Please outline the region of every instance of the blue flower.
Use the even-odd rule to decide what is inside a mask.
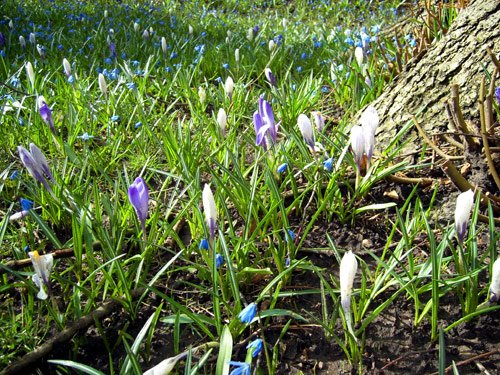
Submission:
[[[333,165],[333,158],[329,158],[322,162],[324,169],[330,172],[332,171]]]
[[[277,170],[280,174],[281,173],[285,172],[288,166],[288,164],[286,163],[281,164],[280,166],[278,166]]]
[[[263,347],[263,343],[262,339],[258,338],[259,339],[254,340],[248,344],[246,348],[252,350],[252,356],[253,358],[257,357],[260,352],[261,352]]]
[[[207,239],[205,238],[204,238],[200,241],[199,248],[201,250],[208,250],[209,248],[209,243]]]
[[[497,87],[495,90],[495,98],[498,104],[500,105],[500,87]]]
[[[140,122],[137,122],[134,126],[136,129],[142,126],[142,122],[138,121]]]
[[[221,254],[217,253],[215,256],[215,264],[217,269],[221,267],[225,262],[225,260],[223,256]]]
[[[135,83],[131,82],[130,82],[126,84],[127,88],[131,90],[133,90],[137,89],[137,85]]]
[[[296,69],[298,73],[301,73],[303,69],[301,66],[298,66]]]
[[[173,59],[177,57],[179,55],[175,52],[172,52],[170,56],[170,59]]]
[[[238,315],[238,317],[242,323],[245,323],[250,324],[255,317],[255,316],[257,312],[257,307],[256,303],[249,303]]]
[[[231,371],[230,375],[250,375],[251,371],[250,364],[244,362],[230,361],[229,363],[230,365],[236,367]]]
[[[34,202],[28,199],[22,198],[20,200],[21,207],[23,211],[28,211],[33,207],[34,203]]]
[[[306,59],[308,56],[306,52],[303,52],[301,55],[301,57],[302,59]]]
[[[287,229],[287,230],[284,237],[285,237],[285,241],[288,242],[289,240],[294,241],[296,237],[296,235],[291,229]]]
[[[111,117],[111,121],[113,122],[117,122],[121,119],[120,118],[118,115],[114,115]]]
[[[11,174],[9,178],[9,179],[14,180],[18,177],[19,173],[19,171],[18,170],[14,170]]]
[[[73,75],[71,75],[67,78],[68,82],[68,83],[73,84],[74,84],[74,82],[75,80]]]
[[[228,63],[224,63],[223,66],[224,69],[229,69],[230,67],[230,65]]]

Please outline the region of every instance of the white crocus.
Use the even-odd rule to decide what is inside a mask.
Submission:
[[[68,78],[71,74],[71,66],[69,62],[65,57],[63,60],[63,66],[64,72]]]
[[[205,102],[206,98],[206,93],[205,89],[201,86],[198,89],[198,94],[200,102],[202,105]]]
[[[99,73],[98,80],[99,87],[101,92],[102,92],[104,96],[107,96],[107,84],[104,75],[101,73]]]
[[[362,67],[364,54],[363,49],[362,47],[356,47],[354,53],[355,58],[357,63],[360,68]]]
[[[20,35],[19,37],[19,41],[20,47],[24,49],[26,46],[26,42],[24,36]]]
[[[194,31],[193,27],[190,25],[188,27],[188,31],[189,35],[192,35]]]
[[[348,251],[343,257],[340,264],[340,285],[341,301],[342,307],[345,312],[350,312],[351,308],[351,298],[354,278],[357,271],[358,264],[355,256],[352,251]]]
[[[161,47],[164,57],[165,58],[166,58],[167,50],[167,42],[165,37],[162,37],[161,40]]]
[[[28,61],[25,66],[25,67],[27,74],[28,77],[31,83],[32,87],[34,87],[35,79],[35,74],[33,69],[33,65]]]
[[[229,76],[228,76],[225,82],[224,89],[230,100],[232,99],[232,97],[234,89],[234,83],[233,79]]]
[[[271,39],[270,41],[269,39],[268,48],[270,52],[271,50],[271,52],[275,50],[277,46],[273,39]]]
[[[368,106],[362,114],[360,118],[360,122],[363,129],[364,136],[365,140],[365,153],[367,157],[367,162],[369,163],[373,154],[375,139],[375,133],[377,128],[379,124],[379,118],[377,110],[372,106]]]
[[[460,243],[462,243],[468,228],[470,215],[474,202],[474,195],[473,191],[469,189],[469,190],[458,195],[456,202],[455,217],[455,224],[457,236]]]
[[[140,24],[138,22],[134,22],[133,27],[134,27],[134,31],[137,32],[139,32],[140,28]]]
[[[47,299],[48,295],[44,288],[44,283],[49,289],[50,287],[49,279],[53,264],[53,254],[47,254],[40,256],[37,251],[32,251],[34,252],[29,252],[29,256],[32,262],[35,273],[32,277],[32,279],[35,284],[39,289],[37,296],[38,298],[43,300]]]
[[[145,40],[149,39],[150,35],[149,31],[146,28],[143,32],[142,36]]]
[[[490,286],[490,302],[496,302],[500,301],[500,257],[498,257],[496,261],[494,263],[492,269],[491,281]]]
[[[362,126],[356,125],[351,128],[350,143],[353,152],[355,161],[359,170],[361,166],[362,161],[365,147],[365,141]]]
[[[316,128],[319,132],[322,132],[324,128],[325,124],[325,120],[321,112],[317,111],[314,111],[310,114],[312,114]]]
[[[240,61],[240,52],[239,48],[236,48],[235,51],[235,62],[238,64]]]
[[[226,130],[227,124],[227,115],[225,110],[223,109],[225,108],[220,108],[218,112],[217,119],[217,121],[221,130],[223,135],[224,135]]]
[[[210,238],[212,241],[215,235],[217,217],[217,213],[216,206],[213,194],[208,184],[205,184],[202,195],[203,205],[205,216],[206,225],[209,228]]]
[[[247,31],[247,40],[252,41],[254,37],[254,32],[252,27],[250,27]]]
[[[36,37],[35,33],[31,32],[29,35],[29,41],[31,44],[35,44],[36,42]]]
[[[304,139],[304,140],[312,152],[314,152],[315,148],[315,143],[313,129],[310,121],[308,117],[304,114],[300,114],[297,121],[300,131]]]

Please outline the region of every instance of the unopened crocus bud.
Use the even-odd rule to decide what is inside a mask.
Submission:
[[[364,54],[363,49],[364,48],[357,46],[355,49],[354,55],[357,63],[360,68],[362,67]]]
[[[63,65],[64,73],[65,73],[67,77],[71,76],[71,66],[69,62],[65,57],[63,60]]]
[[[276,79],[270,68],[265,68],[264,72],[267,80],[271,85],[271,86],[275,87],[277,83]]]
[[[224,89],[230,100],[232,99],[232,97],[234,89],[234,83],[233,79],[229,76],[228,76],[225,82]]]
[[[14,23],[12,19],[10,19],[9,22],[9,24],[8,24],[11,29],[14,27]]]
[[[312,114],[316,128],[319,132],[323,131],[325,124],[325,120],[321,112],[317,111],[314,111],[310,114]]]
[[[468,228],[470,215],[474,202],[474,195],[473,191],[469,189],[469,190],[462,193],[458,195],[456,202],[455,217],[455,224],[457,236],[460,243],[462,243],[465,237]]]
[[[37,296],[37,298],[44,300],[48,298],[48,293],[44,289],[44,284],[48,289],[50,293],[50,284],[49,279],[51,270],[53,266],[53,254],[47,254],[40,256],[37,251],[29,252],[29,254],[35,273],[32,277],[32,279],[35,284],[39,289]]]
[[[102,92],[104,96],[107,96],[107,86],[105,78],[103,74],[101,73],[99,73],[98,80],[99,87],[101,92]]]
[[[193,34],[194,30],[192,26],[190,24],[188,27],[188,34],[191,35]]]
[[[142,36],[145,40],[149,39],[150,35],[149,31],[146,28],[143,32]]]
[[[360,169],[364,153],[365,143],[363,131],[362,127],[358,125],[352,126],[350,138],[350,143],[358,169]]]
[[[52,113],[43,96],[39,96],[38,99],[38,104],[39,112],[41,116],[43,121],[49,126],[52,133],[55,133],[55,128],[54,123],[52,117]]]
[[[300,114],[297,121],[300,131],[306,143],[311,151],[312,152],[314,152],[315,148],[315,142],[314,135],[310,120],[309,119],[305,114]]]
[[[208,184],[205,184],[202,195],[203,205],[205,215],[205,219],[207,227],[208,227],[210,236],[210,240],[213,240],[215,236],[217,216],[216,206],[213,194]]]
[[[104,10],[104,18],[107,18],[108,16],[108,10],[106,10],[108,9]]]
[[[37,51],[40,56],[42,60],[44,60],[46,56],[46,51],[44,46],[39,44],[37,44],[36,47]]]
[[[239,48],[236,48],[235,51],[235,62],[238,63],[239,63],[240,59],[240,52]]]
[[[490,288],[490,302],[496,302],[500,301],[500,256],[494,263],[492,269]]]
[[[222,132],[222,134],[225,134],[226,129],[227,125],[227,116],[226,111],[222,108],[220,108],[218,112],[217,119],[217,121]]]
[[[252,27],[250,27],[247,31],[247,40],[252,41],[254,37],[254,32]]]
[[[270,41],[269,39],[268,48],[270,52],[271,50],[271,52],[275,50],[277,45],[276,44],[272,38]]]
[[[162,37],[161,40],[161,47],[164,57],[165,58],[166,58],[167,50],[167,42],[165,37]]]
[[[200,86],[198,89],[198,94],[201,105],[202,104],[205,102],[206,98],[206,92],[204,88]]]
[[[286,29],[288,21],[287,18],[283,18],[282,21],[282,25],[283,29]]]
[[[134,22],[133,27],[134,27],[134,31],[137,32],[139,32],[140,28],[140,24],[138,22]]]
[[[365,142],[365,153],[367,157],[369,163],[373,154],[375,139],[375,133],[377,128],[379,124],[379,118],[377,110],[372,106],[368,106],[362,114],[360,118],[361,128],[362,126]]]
[[[20,35],[19,37],[19,41],[20,47],[24,49],[26,46],[26,42],[24,36]]]
[[[48,179],[48,180],[53,181],[54,179],[52,174],[48,165],[48,162],[45,156],[42,152],[34,143],[30,143],[29,147],[30,149],[30,153],[34,161],[36,162],[40,169],[43,173]]]
[[[128,190],[128,197],[135,211],[142,228],[144,238],[147,230],[145,225],[148,214],[149,191],[147,186],[143,178],[137,177],[134,181],[130,186]]]
[[[29,41],[31,44],[35,44],[36,42],[36,37],[35,33],[31,32],[29,35]]]
[[[348,251],[343,257],[340,264],[340,284],[341,302],[344,312],[348,313],[351,309],[351,298],[354,279],[355,275],[357,271],[358,264],[355,256],[352,251]]]
[[[146,371],[143,375],[166,375],[170,374],[175,367],[178,361],[186,357],[190,351],[186,351],[176,356],[168,358],[164,360],[155,366]]]
[[[35,79],[35,75],[32,64],[28,61],[25,66],[26,72],[32,86],[33,87],[34,87]]]

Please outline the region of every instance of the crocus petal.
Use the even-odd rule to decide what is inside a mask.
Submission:
[[[203,205],[205,215],[206,223],[209,229],[210,237],[212,240],[215,235],[216,226],[217,214],[216,206],[213,194],[208,184],[205,184],[202,195]]]
[[[354,125],[351,130],[350,142],[356,164],[357,164],[358,168],[360,167],[363,156],[365,145],[365,141],[362,126]]]
[[[49,168],[48,163],[46,158],[39,148],[33,143],[30,143],[30,152],[33,158],[43,172],[50,180],[54,179]]]
[[[35,274],[32,276],[32,280],[37,287],[39,288],[39,292],[37,294],[37,298],[43,300],[44,300],[48,298],[48,294],[45,292],[42,280],[40,278],[37,274]]]
[[[144,227],[148,212],[149,193],[148,188],[145,182],[141,177],[137,177],[134,181],[134,183],[129,187],[128,194],[129,199],[136,212],[138,219]]]
[[[220,108],[218,112],[217,119],[217,121],[222,132],[224,134],[226,129],[227,123],[227,116],[226,111],[222,108]]]
[[[345,253],[341,261],[340,268],[340,283],[341,301],[342,307],[345,312],[349,312],[351,305],[351,297],[354,278],[357,271],[357,266],[358,266],[356,258],[352,251],[348,251],[350,252]]]
[[[18,146],[18,150],[20,157],[22,163],[28,171],[31,176],[40,182],[44,184],[46,183],[45,176],[44,178],[44,173],[40,166],[29,151],[28,151],[22,146]]]
[[[500,256],[494,263],[492,269],[490,288],[490,302],[496,302],[500,301]]]
[[[314,135],[311,123],[308,117],[304,114],[300,114],[298,118],[298,125],[301,133],[306,143],[314,153],[315,145]]]
[[[455,216],[455,225],[458,238],[460,242],[463,242],[469,224],[469,220],[471,212],[474,202],[474,195],[473,191],[469,189],[469,190],[458,195],[456,203]]]

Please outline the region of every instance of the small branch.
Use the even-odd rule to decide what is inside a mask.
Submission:
[[[12,364],[6,367],[1,373],[3,375],[11,375],[21,373],[40,359],[50,353],[57,344],[62,344],[72,339],[79,331],[83,331],[87,329],[96,322],[107,316],[122,305],[122,300],[114,298],[110,298],[98,308],[87,315],[82,317],[31,352],[25,355]],[[132,299],[137,299],[145,290],[145,288],[139,288],[131,291],[131,295]]]
[[[466,365],[477,360],[485,358],[496,354],[500,352],[500,350],[498,349],[494,349],[494,350],[474,356],[462,361],[455,363],[455,366],[458,367]],[[445,369],[445,373],[449,373],[453,370],[453,366],[449,366]],[[438,375],[438,372],[437,372],[430,374],[433,375]]]
[[[465,139],[471,149],[476,149],[477,145],[474,141],[470,136],[471,133],[465,121],[460,107],[459,98],[458,85],[454,83],[451,87],[451,104],[450,108],[452,112],[452,115],[456,123],[462,131],[462,132],[466,134]]]
[[[436,180],[429,178],[421,177],[423,178],[415,178],[399,175],[390,175],[385,179],[391,182],[397,183],[410,184],[419,184],[425,187],[425,186],[429,186],[433,184]]]
[[[464,156],[450,156],[443,152],[427,135],[423,129],[422,129],[414,115],[412,115],[412,118],[415,125],[419,133],[428,145],[442,157],[448,160],[460,160],[464,158]]]

